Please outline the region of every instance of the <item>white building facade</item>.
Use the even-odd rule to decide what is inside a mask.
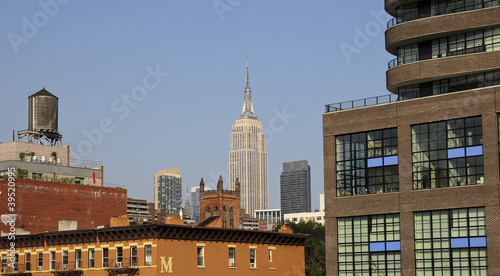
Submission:
[[[262,130],[262,125],[255,114],[253,108],[251,91],[249,86],[248,69],[248,62],[247,64],[247,76],[246,81],[247,85],[245,89],[243,111],[233,126],[233,132],[231,133],[230,164],[230,169],[229,173],[230,181],[230,189],[234,190],[234,183],[236,183],[236,178],[239,178],[240,184],[241,208],[243,208],[247,214],[253,215],[255,210],[262,210],[268,208],[268,156],[266,146],[266,136]]]

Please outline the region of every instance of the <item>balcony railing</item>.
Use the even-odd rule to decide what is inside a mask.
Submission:
[[[387,28],[390,28],[396,25],[404,22],[408,22],[413,20],[446,14],[475,10],[492,7],[500,6],[500,0],[487,0],[480,3],[473,3],[461,5],[457,5],[456,7],[444,7],[446,8],[438,7],[431,7],[431,14],[422,14],[418,15],[418,12],[414,11],[410,11],[399,16],[395,18],[390,19],[387,23]]]
[[[325,106],[325,113],[333,112],[337,111],[346,110],[375,105],[400,101],[416,98],[420,96],[418,92],[410,92],[406,93],[396,94],[391,94],[361,99],[343,102],[331,104]]]

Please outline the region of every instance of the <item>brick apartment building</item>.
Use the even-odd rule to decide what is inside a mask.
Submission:
[[[395,18],[389,22],[386,34],[386,50],[398,57],[389,63],[387,74],[387,88],[393,95],[377,97],[374,105],[369,106],[370,99],[327,105],[323,120],[325,180],[327,275],[500,275],[500,183],[499,149],[500,133],[500,1],[385,0],[385,10]]]
[[[11,266],[8,257],[10,253],[10,242],[7,237],[0,238],[1,275],[38,275],[42,276],[57,275],[146,275],[150,276],[161,275],[305,275],[304,246],[307,235],[299,234],[241,230],[165,224],[149,224],[129,226],[126,216],[111,218],[111,227],[96,229],[53,232],[18,237],[13,252],[18,261],[16,266]]]

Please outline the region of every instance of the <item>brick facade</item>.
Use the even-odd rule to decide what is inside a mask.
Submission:
[[[89,229],[109,224],[110,217],[117,215],[126,215],[127,209],[127,190],[123,189],[109,188],[50,182],[16,179],[15,186],[16,214],[18,215],[16,223],[16,228],[24,228],[32,234],[41,233],[47,231],[57,231],[59,220],[69,220],[77,221],[78,229]],[[8,180],[4,179],[0,184],[1,189],[0,200],[0,214],[10,214],[7,208]],[[0,230],[9,233],[9,228],[7,225],[1,224]]]
[[[500,259],[500,189],[498,136],[498,122],[497,115],[500,111],[500,86],[496,87],[477,89],[410,100],[324,114],[323,119],[324,141],[324,157],[326,216],[327,275],[338,275],[337,244],[337,218],[341,217],[396,213],[400,213],[401,237],[401,262],[403,270],[402,275],[415,275],[415,261],[413,213],[418,211],[450,209],[485,206],[488,244],[488,267],[490,275],[500,275],[500,264],[494,260]],[[484,158],[484,173],[485,183],[478,185],[422,190],[413,190],[411,154],[411,125],[450,119],[476,116],[482,115]],[[399,192],[345,197],[336,197],[336,190],[335,139],[336,135],[397,127],[398,128],[399,182]]]

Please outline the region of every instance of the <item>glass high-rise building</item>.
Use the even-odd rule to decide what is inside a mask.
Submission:
[[[244,96],[244,103],[242,113],[233,126],[233,131],[231,135],[229,174],[231,191],[235,189],[234,184],[238,177],[241,185],[240,195],[241,199],[241,208],[244,208],[247,214],[253,215],[255,210],[268,209],[268,156],[266,148],[266,135],[262,130],[262,125],[255,114],[252,103],[252,96],[249,84],[248,65],[247,60],[247,70],[246,85]]]
[[[283,171],[280,177],[281,210],[282,219],[285,214],[305,212],[311,212],[311,178],[310,167],[307,160],[301,160],[303,161],[283,162]]]
[[[169,169],[163,170],[156,174],[154,179],[155,183],[155,209],[161,209],[161,206],[164,205],[166,209],[167,214],[179,214],[180,209],[182,208],[182,184],[181,171],[178,167],[173,169]]]

